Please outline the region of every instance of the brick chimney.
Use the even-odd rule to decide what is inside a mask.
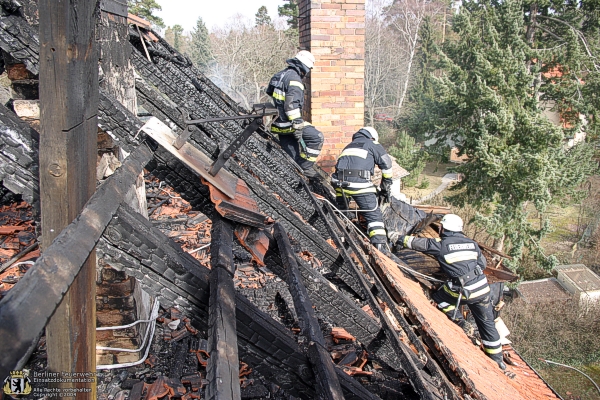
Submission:
[[[331,172],[339,153],[351,140],[352,135],[364,125],[364,70],[365,38],[365,0],[299,0],[299,16],[300,48],[310,50],[316,58],[316,63],[310,75],[307,87],[306,118],[325,134],[325,142],[318,164],[325,170]]]

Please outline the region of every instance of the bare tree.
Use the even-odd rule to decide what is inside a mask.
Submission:
[[[366,94],[365,103],[366,112],[368,120],[372,125],[377,113],[384,113],[395,118],[399,115],[405,102],[411,80],[414,74],[414,65],[419,47],[419,31],[426,16],[434,16],[444,9],[444,4],[427,0],[373,0],[368,3],[366,21],[365,90]]]
[[[404,73],[401,79],[402,81],[398,88],[396,111],[396,116],[400,113],[406,97],[417,52],[419,45],[419,32],[424,19],[428,16],[432,17],[437,15],[445,9],[445,5],[440,2],[428,0],[395,0],[388,13],[391,24],[399,35],[399,37],[403,44],[405,64],[404,67]]]
[[[399,61],[393,49],[397,43],[391,33],[388,24],[385,20],[384,15],[384,8],[387,1],[382,0],[369,1],[366,18],[365,51],[365,106],[367,119],[370,125],[373,125],[376,113],[382,110],[386,103],[386,85],[391,81]]]
[[[281,20],[275,22],[274,26],[266,25],[255,26],[251,20],[239,15],[233,18],[226,26],[216,29],[211,35],[211,46],[213,50],[214,62],[210,65],[208,74],[218,85],[246,108],[250,109],[252,104],[268,100],[265,91],[271,76],[285,66],[285,60],[294,54],[296,44],[292,38],[283,31],[284,25]]]

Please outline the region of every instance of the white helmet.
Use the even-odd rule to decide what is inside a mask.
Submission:
[[[441,223],[442,227],[446,230],[456,232],[462,232],[463,228],[463,221],[461,217],[455,214],[447,214],[442,218]]]
[[[371,127],[365,127],[361,128],[369,132],[372,138],[375,142],[378,142],[379,137],[378,133],[375,128]]]
[[[312,69],[314,65],[315,61],[315,58],[309,51],[305,50],[300,50],[295,56],[295,58],[301,62],[303,64],[310,69]]]

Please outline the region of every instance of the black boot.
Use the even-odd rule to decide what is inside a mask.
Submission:
[[[507,367],[503,360],[503,357],[501,353],[500,354],[490,355],[488,355],[489,357],[497,363],[500,369],[504,371]]]

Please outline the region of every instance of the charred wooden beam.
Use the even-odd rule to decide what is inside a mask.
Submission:
[[[400,339],[392,325],[388,317],[382,309],[377,299],[371,290],[372,285],[367,282],[366,278],[359,267],[347,251],[344,243],[333,226],[327,224],[330,234],[347,265],[351,267],[355,276],[361,284],[361,288],[372,310],[380,320],[388,340],[400,358],[404,370],[407,374],[413,386],[423,399],[434,399],[432,392],[436,392],[435,388],[428,384],[423,377],[423,373],[418,367],[413,359],[414,354]],[[312,200],[315,207],[323,219],[327,220],[325,214],[318,203],[316,199],[312,194],[308,185],[304,184],[304,188]],[[326,203],[327,209],[332,217],[336,219],[330,206]],[[367,263],[363,263],[363,268],[367,269],[371,266]],[[349,236],[348,240],[353,240]]]
[[[121,206],[105,232],[98,248],[99,255],[111,265],[124,269],[140,283],[142,288],[153,295],[157,296],[161,303],[167,307],[178,306],[199,321],[200,325],[205,326],[208,322],[208,313],[210,292],[209,285],[209,270],[199,264],[193,257],[182,250],[180,246],[127,206]],[[260,310],[242,295],[236,293],[236,322],[239,357],[268,380],[274,382],[294,396],[306,399],[315,399],[315,379],[307,356],[303,354],[289,330]],[[346,399],[373,399],[377,398],[342,371],[336,368],[337,373]]]
[[[343,244],[336,232],[334,232],[335,239],[341,244],[337,245],[342,249],[349,247],[359,259],[365,270],[374,283],[375,294],[379,296],[388,304],[393,315],[407,335],[410,341],[417,349],[421,358],[425,359],[425,364],[432,376],[436,381],[436,387],[440,388],[447,398],[457,399],[458,395],[441,370],[437,363],[434,362],[402,313],[400,313],[396,305],[400,300],[392,297],[378,275],[368,261],[356,242],[334,213],[330,205],[326,203],[326,208],[338,231],[344,233],[344,241]]]
[[[17,14],[10,15],[0,15],[0,48],[17,60],[23,62],[31,73],[37,75],[39,72],[39,41],[37,29],[30,26],[26,19]]]
[[[38,161],[39,139],[39,133],[24,122],[19,119],[15,113],[0,104],[0,180],[7,189],[16,194],[21,194],[24,200],[31,204],[39,212],[39,186],[38,173],[39,165]]]
[[[55,240],[45,251],[28,272],[8,293],[0,302],[0,337],[12,339],[0,341],[0,374],[5,375],[15,367],[31,346],[36,346],[35,339],[45,326],[61,300],[90,254],[105,228],[111,220],[121,200],[125,196],[128,186],[134,183],[143,167],[152,158],[152,152],[144,144],[128,157],[120,168],[99,187],[82,212]]]
[[[208,332],[209,356],[207,371],[208,386],[207,393],[207,399],[240,399],[239,366],[235,312],[235,290],[233,280],[235,269],[232,250],[233,242],[233,229],[230,222],[217,216],[212,222],[211,237],[211,260]]]
[[[343,399],[342,391],[337,378],[331,357],[325,348],[325,342],[319,325],[313,309],[311,301],[298,269],[296,258],[288,238],[287,233],[277,222],[274,226],[274,233],[287,275],[287,280],[299,321],[301,332],[309,341],[308,352],[316,378],[319,398],[328,399]]]

